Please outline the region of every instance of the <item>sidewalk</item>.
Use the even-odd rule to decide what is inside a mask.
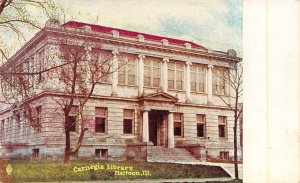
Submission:
[[[220,166],[222,168],[233,178],[235,177],[234,174],[234,164],[230,163],[223,163],[207,162],[184,162],[176,161],[178,162],[174,162],[172,163],[184,164],[201,165],[216,166]],[[243,164],[238,164],[238,168],[239,170],[238,175],[239,173],[239,179],[243,179]],[[162,160],[161,162],[163,162]],[[169,161],[168,163],[170,163]]]

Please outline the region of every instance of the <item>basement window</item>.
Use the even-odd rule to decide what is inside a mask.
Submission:
[[[105,159],[107,159],[108,155],[108,149],[95,149],[95,154],[96,158]]]
[[[229,152],[227,151],[220,151],[220,159],[223,160],[229,160]]]
[[[39,157],[39,149],[33,149],[32,152],[32,158],[36,159],[37,158]]]

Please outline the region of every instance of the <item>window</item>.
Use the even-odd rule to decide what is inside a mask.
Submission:
[[[30,73],[34,73],[35,69],[34,56],[31,56],[29,60],[29,71]],[[35,83],[34,79],[35,81],[35,75],[31,74],[33,75],[29,75],[29,84],[30,86],[28,87],[33,87]]]
[[[95,154],[96,158],[105,159],[107,159],[108,155],[108,149],[95,149]]]
[[[206,134],[206,116],[204,115],[197,115],[197,137],[204,137],[206,136],[205,132]]]
[[[174,113],[174,136],[184,137],[183,136],[183,115],[180,113]]]
[[[219,137],[225,138],[227,136],[226,133],[227,133],[226,130],[226,120],[227,122],[226,116],[218,116],[218,120],[219,126],[218,124]]]
[[[16,128],[15,132],[17,137],[20,137],[20,126],[21,124],[20,115],[18,114],[15,115]]]
[[[184,79],[183,72],[184,65],[183,63],[169,62],[168,67],[168,88],[170,89],[179,90],[183,90],[183,77]]]
[[[106,133],[106,129],[107,115],[107,108],[96,107],[95,110],[95,132],[104,133]]]
[[[198,65],[191,65],[191,91],[194,92],[203,93],[205,92],[206,78],[206,71],[205,67]]]
[[[3,120],[5,119],[1,120],[1,136],[4,140],[5,136],[4,126],[5,124],[5,120]]]
[[[161,77],[161,64],[160,60],[152,58],[150,61],[147,57],[144,61],[144,86],[149,87],[157,88],[160,87]]]
[[[220,151],[220,159],[225,160],[229,160],[229,152],[227,151]]]
[[[76,131],[76,124],[78,112],[78,107],[76,106],[72,106],[70,111],[69,113],[68,120],[66,124],[66,131],[76,132],[74,131]]]
[[[229,72],[224,69],[225,68],[220,68],[216,67],[217,68],[213,68],[212,72],[213,76],[212,80],[213,88],[213,94],[223,95],[227,95],[228,93],[226,86],[226,73]]]
[[[44,61],[44,51],[43,49],[39,51],[37,56],[38,62],[37,64],[38,70],[40,72],[38,76],[38,83],[42,81],[44,78],[44,73],[42,73],[42,70],[43,72],[45,66],[43,65],[45,64]]]
[[[101,83],[105,83],[109,84],[110,82],[110,68],[112,63],[111,62],[112,59],[110,58],[112,57],[111,52],[107,51],[108,50],[103,50],[99,48],[92,48],[91,54],[91,58],[90,62],[93,69],[92,74],[93,72],[93,78],[90,78],[95,82]],[[84,78],[83,79],[84,81]]]
[[[40,133],[41,131],[41,122],[42,118],[41,117],[41,112],[42,108],[43,107],[39,106],[37,107],[36,108],[36,122],[35,126],[34,130],[35,128],[35,133]]]
[[[126,109],[124,109],[123,114],[123,133],[126,134],[133,134],[134,118],[134,110]]]
[[[119,66],[118,75],[118,83],[122,85],[125,85],[136,86],[136,65],[137,61],[136,60],[136,56],[132,55],[126,55],[121,53],[119,57],[119,61],[118,68]]]
[[[39,156],[39,149],[33,149],[32,152],[32,158],[38,158]]]

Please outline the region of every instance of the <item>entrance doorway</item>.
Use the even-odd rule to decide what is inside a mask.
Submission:
[[[166,130],[166,122],[165,117],[166,111],[152,110],[150,111],[149,112],[149,141],[153,143],[154,146],[165,146]]]

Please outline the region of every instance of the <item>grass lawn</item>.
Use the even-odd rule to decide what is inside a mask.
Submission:
[[[165,163],[136,162],[132,161],[119,162],[101,161],[71,161],[71,163],[66,165],[60,162],[46,162],[24,161],[13,161],[5,162],[0,160],[0,180],[7,182],[4,180],[15,182],[33,182],[40,181],[38,182],[55,181],[80,181],[103,180],[132,180],[155,179],[189,178],[206,178],[229,177],[229,176],[222,168],[218,167],[199,165],[188,165]],[[7,175],[5,169],[8,163],[12,166],[12,171],[10,175]]]

